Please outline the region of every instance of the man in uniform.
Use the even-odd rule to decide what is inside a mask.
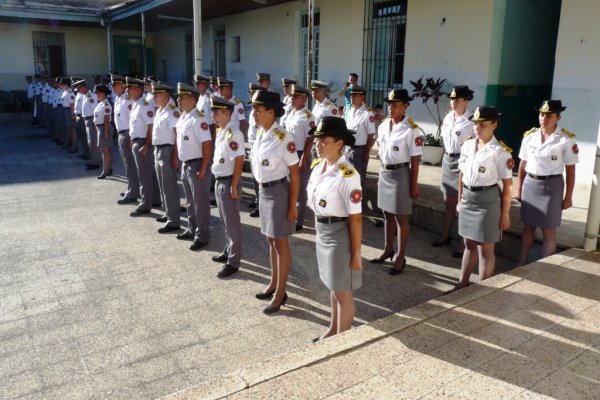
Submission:
[[[71,143],[74,136],[76,141],[76,134],[73,126],[75,121],[74,106],[75,95],[71,88],[71,80],[66,77],[60,80],[62,91],[61,96],[61,100],[63,115],[63,130],[61,133],[61,143],[65,149],[71,146],[76,146],[76,143]]]
[[[210,127],[211,135],[214,141],[215,135],[215,124],[212,118],[210,110],[210,94],[208,93],[208,89],[210,82],[211,78],[206,76],[200,75],[196,75],[194,79],[194,84],[200,95],[199,99],[197,103],[197,109],[205,115]]]
[[[141,199],[140,203],[136,209],[129,214],[134,217],[150,213],[152,207],[160,207],[160,193],[154,167],[154,161],[152,143],[152,133],[154,117],[154,109],[152,105],[143,98],[143,93],[144,81],[139,79],[127,77],[126,82],[128,86],[128,92],[132,102],[129,124],[130,144],[133,154],[140,184],[140,191]]]
[[[153,108],[156,112],[157,107],[154,102],[153,97],[154,97],[152,91],[152,83],[156,82],[158,81],[155,76],[149,76],[144,79],[145,86],[144,84],[144,98]]]
[[[214,95],[221,96],[220,91],[219,93],[218,77],[212,77],[211,75],[210,80],[210,94]]]
[[[187,204],[188,224],[188,229],[176,237],[181,240],[194,240],[189,250],[198,251],[208,244],[210,236],[209,228],[210,208],[209,196],[212,173],[210,167],[210,160],[212,156],[213,146],[208,123],[205,115],[196,108],[200,94],[197,89],[190,85],[180,82],[177,87],[178,103],[183,112],[176,126],[178,157],[182,165],[181,178],[184,189]]]
[[[35,91],[35,84],[34,84],[32,76],[27,76],[25,77],[27,84],[27,95],[32,112],[34,111]],[[33,116],[32,120],[32,124],[36,123],[34,114],[32,114]]]
[[[114,121],[118,137],[118,146],[125,170],[128,185],[127,190],[122,199],[117,200],[117,203],[122,205],[126,204],[135,203],[140,196],[140,185],[132,149],[129,145],[130,141],[129,130],[130,114],[132,109],[133,103],[126,92],[126,78],[118,75],[111,75],[111,81],[115,96],[114,115]]]
[[[39,128],[47,128],[47,112],[46,114],[47,108],[48,98],[50,87],[47,82],[47,78],[45,75],[41,75],[40,78],[41,95],[40,98],[41,103],[40,104],[40,113],[39,117],[40,121],[40,125]]]
[[[288,115],[292,109],[292,95],[291,97],[292,86],[296,84],[297,80],[290,78],[282,78],[282,84],[284,95],[283,103],[285,104],[284,108],[285,112],[284,116],[280,119],[284,123]]]
[[[34,78],[33,88],[34,114],[34,124],[40,124],[40,117],[41,113],[40,109],[41,103],[41,90],[40,75],[35,73]]]
[[[311,172],[311,151],[313,144],[314,136],[308,134],[311,129],[315,128],[316,124],[313,116],[306,106],[310,91],[306,88],[294,85],[291,91],[292,103],[293,107],[285,121],[285,128],[293,137],[293,142],[299,145],[297,152],[299,158],[300,178],[300,184],[298,198],[298,215],[296,223],[296,232],[303,228],[307,197],[306,189]]]
[[[326,116],[339,116],[338,114],[337,106],[330,100],[328,96],[329,85],[327,82],[316,80],[312,80],[310,87],[314,103],[312,110],[312,112],[316,125],[318,126],[322,118]],[[317,158],[316,148],[312,147],[312,152],[313,160]]]
[[[257,82],[263,89],[264,90],[270,90],[270,80],[271,74],[269,73],[264,72],[260,72],[256,74],[257,76]]]
[[[234,112],[232,116],[232,120],[233,126],[241,130],[243,133],[247,131],[247,123],[245,117],[244,110],[244,106],[242,102],[233,95],[233,81],[223,78],[219,78],[218,81],[220,96],[225,99],[235,104],[235,108]]]
[[[76,130],[79,146],[80,144],[83,154],[79,157],[85,160],[90,159],[89,145],[87,140],[85,120],[83,116],[83,107],[86,102],[88,90],[85,80],[81,80],[76,82],[72,85],[76,92],[74,109],[76,117]]]
[[[83,92],[84,98],[82,105],[82,117],[84,121],[85,131],[87,144],[89,148],[89,156],[90,161],[85,169],[92,170],[99,169],[102,162],[102,156],[101,151],[98,147],[98,133],[93,121],[94,111],[97,105],[97,98],[95,94],[85,86],[81,85],[78,91]]]

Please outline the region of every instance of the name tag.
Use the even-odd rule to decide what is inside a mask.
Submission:
[[[397,146],[393,146],[392,150],[393,149],[395,151],[399,151],[399,147]]]
[[[189,138],[186,134],[183,138],[184,142],[185,141],[189,140]]]
[[[479,166],[478,172],[480,173],[484,173],[486,172],[486,168],[482,166],[480,168]]]
[[[557,159],[557,155],[552,155],[551,158],[551,160],[556,161]]]
[[[222,158],[220,158],[219,161],[220,164],[224,164],[225,160]]]
[[[322,207],[326,207],[327,203],[326,200],[322,199],[319,202],[319,206]]]
[[[265,166],[269,166],[269,160],[266,160],[266,159],[262,161],[262,165]]]

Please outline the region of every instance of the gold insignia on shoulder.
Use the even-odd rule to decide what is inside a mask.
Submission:
[[[242,101],[236,98],[235,100],[235,104],[240,104],[241,102]]]
[[[369,112],[373,112],[373,109],[371,107],[367,107],[367,111]]]
[[[147,106],[148,104],[149,106],[149,102],[148,101],[144,99],[143,101],[143,105]]]
[[[314,167],[318,165],[322,160],[320,158],[317,158],[313,159],[313,160],[311,164],[310,169],[314,169]]]
[[[512,153],[513,150],[509,147],[502,141],[499,141],[499,143],[504,149],[506,151],[509,153]]]
[[[226,137],[229,141],[230,140],[233,138],[233,132],[230,127],[229,129],[228,127]]]
[[[575,138],[576,136],[576,134],[570,131],[565,128],[563,128],[561,129],[563,133],[564,133],[571,138]]]
[[[171,110],[175,110],[177,107],[173,104],[169,103],[168,105]]]
[[[283,141],[284,140],[286,136],[286,132],[281,130],[277,128],[275,128],[274,131],[279,141]]]
[[[350,168],[348,168],[345,164],[341,163],[338,167],[342,173],[343,177],[345,178],[349,178],[353,176],[354,176],[355,172],[354,169]]]
[[[412,130],[413,129],[417,129],[419,127],[414,121],[412,118],[408,117],[407,120],[408,123]]]
[[[534,131],[538,128],[534,127],[524,133],[524,138],[528,136],[534,132]]]
[[[327,107],[325,108],[329,108],[328,109],[332,107],[333,104],[332,103],[327,103],[325,106]]]
[[[307,118],[311,117],[312,114],[311,113],[308,109],[305,109],[305,114]]]
[[[196,114],[200,117],[204,118],[205,117],[204,113],[197,109],[196,110]]]
[[[461,146],[468,141],[474,138],[472,137],[470,137],[459,143],[460,147]]]

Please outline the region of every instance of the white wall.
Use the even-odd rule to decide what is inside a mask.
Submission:
[[[165,29],[154,32],[153,39],[154,37],[155,72],[158,77],[159,71],[159,66],[162,60],[166,61],[167,82],[173,84],[181,81],[185,81],[186,73],[186,59],[185,36],[187,32],[192,32],[193,28],[191,24],[188,24],[190,27]]]
[[[583,0],[562,1],[561,19],[559,29],[552,96],[553,99],[560,99],[568,109],[563,113],[560,125],[576,133],[580,151],[579,155],[580,163],[577,167],[577,183],[590,183],[595,160],[597,138],[599,133],[600,112],[600,28],[596,17],[600,14],[600,3]]]

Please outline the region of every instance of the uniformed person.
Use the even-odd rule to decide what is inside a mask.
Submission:
[[[55,135],[54,131],[55,127],[55,120],[56,100],[57,86],[54,78],[50,77],[48,81],[49,85],[49,90],[47,110],[47,118],[46,122],[47,126],[47,134],[49,138],[54,139]]]
[[[313,342],[338,334],[351,328],[355,313],[353,291],[362,285],[362,261],[361,256],[362,222],[361,206],[362,190],[360,179],[353,166],[346,158],[343,151],[344,147],[354,145],[355,136],[347,129],[344,119],[337,117],[324,117],[314,132],[317,151],[320,161],[314,166],[308,185],[308,204],[315,214],[316,242],[316,252],[320,278],[330,291],[331,305],[331,317],[330,324],[326,332],[313,340]]]
[[[216,96],[211,99],[211,108],[214,120],[218,127],[215,142],[215,150],[211,169],[215,179],[215,195],[220,217],[224,228],[226,243],[222,253],[212,257],[212,261],[225,263],[217,275],[220,278],[225,278],[239,271],[241,256],[241,238],[240,201],[242,190],[241,176],[243,171],[245,153],[243,133],[231,126],[231,116],[234,111],[235,104]]]
[[[284,95],[284,99],[283,101],[285,105],[284,108],[285,114],[280,120],[284,122],[286,120],[289,113],[293,109],[292,102],[292,95],[291,97],[292,86],[298,82],[292,78],[282,78],[282,84]]]
[[[302,230],[304,223],[304,216],[307,202],[306,189],[310,177],[311,155],[311,151],[313,144],[313,137],[309,135],[309,131],[316,126],[313,115],[306,106],[310,91],[302,86],[294,85],[291,92],[293,107],[285,121],[285,128],[292,136],[293,140],[297,147],[297,153],[300,160],[299,164],[300,174],[300,185],[298,199],[298,218],[296,222],[296,231]]]
[[[214,77],[212,75],[210,78],[210,94],[214,95],[221,96],[219,89],[218,81],[218,77]]]
[[[480,280],[485,280],[493,275],[495,264],[494,246],[496,242],[500,241],[502,232],[510,227],[509,213],[512,191],[512,171],[514,164],[510,149],[494,137],[494,131],[497,127],[501,114],[494,106],[478,106],[471,118],[475,127],[475,137],[467,140],[462,146],[459,161],[459,181],[458,194],[460,200],[457,207],[459,214],[459,235],[465,239],[465,249],[462,260],[460,281],[450,292],[469,286],[469,278],[479,259],[479,272]],[[501,193],[498,184],[502,180],[503,187]]]
[[[103,167],[102,173],[98,177],[98,179],[104,179],[108,176],[112,175],[112,144],[113,130],[111,120],[112,122],[112,107],[108,99],[108,97],[111,93],[108,87],[104,85],[97,85],[96,90],[97,103],[93,113],[93,120],[97,134],[97,147],[102,151]]]
[[[251,109],[249,114],[248,121],[248,133],[247,131],[248,142],[252,147],[256,139],[256,136],[259,128],[257,123],[254,117],[254,109]],[[252,173],[253,184],[255,195],[255,200],[250,202],[249,207],[254,209],[249,215],[250,217],[255,218],[259,217],[260,213],[258,205],[259,203],[259,185]],[[261,86],[255,83],[249,83],[249,92],[250,104],[254,94],[257,90],[261,90]],[[249,158],[251,159],[251,148]]]
[[[64,148],[69,148],[77,144],[72,141],[74,129],[73,126],[75,118],[74,109],[74,104],[75,94],[70,88],[72,81],[68,78],[62,78],[60,83],[62,89],[61,100],[63,115],[63,130],[61,133],[61,141]]]
[[[261,231],[266,237],[270,248],[271,272],[271,279],[265,290],[255,296],[260,299],[274,299],[263,311],[266,314],[276,313],[287,300],[286,285],[291,263],[291,253],[288,238],[293,232],[293,227],[297,217],[297,203],[299,187],[299,172],[297,150],[292,136],[277,123],[277,119],[284,115],[283,104],[278,93],[260,90],[253,94],[252,102],[254,116],[259,128],[252,150],[252,171],[260,186],[259,200]]]
[[[83,108],[86,103],[89,90],[84,79],[79,81],[74,83],[73,87],[76,92],[75,103],[74,108],[76,116],[76,130],[79,144],[80,144],[83,151],[82,159],[90,159],[90,153],[87,138],[85,120],[83,116]]]
[[[100,167],[102,154],[97,145],[98,137],[94,121],[94,110],[98,103],[96,94],[85,87],[78,89],[85,93],[81,108],[83,121],[85,127],[86,137],[86,142],[90,152],[90,159],[86,169],[91,170],[99,169]]]
[[[441,237],[433,242],[431,246],[438,247],[450,244],[452,227],[456,214],[456,207],[458,200],[458,177],[459,173],[458,164],[461,143],[474,136],[473,122],[469,119],[472,114],[467,108],[469,103],[473,98],[473,92],[467,85],[461,85],[453,88],[449,94],[451,110],[445,115],[441,128],[441,134],[445,152],[442,163],[442,178],[440,187],[444,197],[445,207],[444,225],[441,233]],[[456,258],[461,257],[464,250],[464,241],[460,239],[458,249],[452,255]]]
[[[269,91],[270,89],[270,82],[271,74],[269,73],[264,72],[260,72],[256,74],[257,78],[257,83],[265,90]]]
[[[133,105],[133,103],[126,91],[126,78],[122,76],[112,74],[111,79],[112,85],[115,93],[114,116],[115,125],[118,135],[118,145],[120,154],[123,162],[127,179],[127,189],[122,199],[117,200],[117,203],[122,205],[126,204],[135,203],[140,196],[140,185],[134,158],[130,143],[129,127],[130,115]]]
[[[158,233],[169,233],[180,229],[180,214],[181,210],[177,180],[177,174],[179,163],[176,141],[176,126],[181,115],[180,109],[176,106],[169,103],[174,87],[161,82],[152,82],[152,89],[153,99],[157,109],[153,124],[152,143],[154,150],[154,163],[163,206],[165,211],[163,216],[157,218],[157,222],[165,222],[164,226],[158,229]]]
[[[187,203],[188,229],[176,237],[181,240],[194,240],[189,250],[198,251],[208,244],[210,237],[209,227],[210,209],[210,202],[209,197],[212,174],[210,167],[210,161],[213,151],[213,146],[208,121],[205,115],[196,108],[200,94],[197,89],[192,86],[181,82],[177,84],[178,104],[183,112],[176,126],[177,138],[178,157],[182,165],[181,178]]]
[[[381,256],[369,262],[377,264],[382,263],[388,258],[392,260],[396,256],[393,268],[389,271],[390,275],[400,274],[406,266],[405,254],[408,242],[410,229],[409,216],[412,212],[412,200],[420,196],[418,181],[419,162],[422,155],[423,140],[419,126],[405,113],[413,97],[409,95],[406,89],[397,89],[389,92],[388,96],[384,101],[388,103],[389,115],[381,124],[378,129],[379,157],[381,161],[378,184],[377,206],[384,211],[385,242],[384,251]],[[395,232],[398,232],[397,239],[398,252],[394,254],[393,241]]]
[[[312,96],[315,102],[312,109],[312,113],[315,119],[315,123],[318,125],[322,117],[327,116],[338,116],[338,111],[336,105],[328,98],[328,94],[329,84],[326,82],[318,80],[312,80],[310,87],[312,94]]]
[[[246,132],[248,128],[247,123],[245,118],[244,107],[243,103],[233,95],[233,81],[228,79],[222,78],[218,78],[219,96],[235,104],[235,108],[234,113],[232,116],[232,121],[242,132]]]
[[[33,88],[34,94],[34,116],[35,124],[43,123],[42,118],[42,93],[41,75],[37,73],[34,77],[34,84]]]
[[[519,153],[520,162],[518,174],[518,185],[515,197],[521,201],[521,219],[524,224],[522,239],[522,246],[519,265],[527,265],[529,252],[533,242],[536,228],[541,227],[543,238],[543,258],[552,255],[556,249],[556,228],[561,225],[562,210],[570,208],[572,204],[572,197],[575,180],[575,170],[579,151],[575,134],[564,128],[559,128],[558,123],[561,118],[561,113],[566,109],[560,100],[545,100],[538,110],[540,128],[533,128],[525,133]],[[566,191],[563,175],[566,171]]]
[[[47,122],[48,116],[47,112],[48,106],[48,98],[50,90],[50,86],[47,81],[48,77],[44,75],[40,75],[41,93],[41,113],[40,118],[41,124],[38,128],[47,128]]]
[[[64,120],[62,108],[62,103],[61,98],[63,90],[60,82],[62,78],[57,76],[55,79],[55,89],[53,109],[53,140],[60,146],[64,129]]]
[[[152,91],[152,83],[156,82],[158,81],[155,76],[149,76],[144,79],[144,98],[153,108],[156,112],[157,107],[155,103],[154,103]]]
[[[144,81],[135,78],[127,77],[126,82],[128,86],[128,92],[132,102],[129,125],[130,144],[133,154],[140,184],[140,190],[141,200],[137,208],[129,214],[134,217],[150,213],[152,207],[156,207],[160,206],[160,193],[154,168],[154,162],[152,142],[152,133],[154,118],[154,108],[148,101],[143,98],[143,93]]]
[[[197,103],[197,109],[202,113],[203,113],[208,121],[212,137],[215,138],[215,124],[213,120],[211,115],[210,102],[210,94],[208,91],[211,77],[200,75],[196,75],[194,78],[194,85],[199,92],[200,93],[200,97]]]

